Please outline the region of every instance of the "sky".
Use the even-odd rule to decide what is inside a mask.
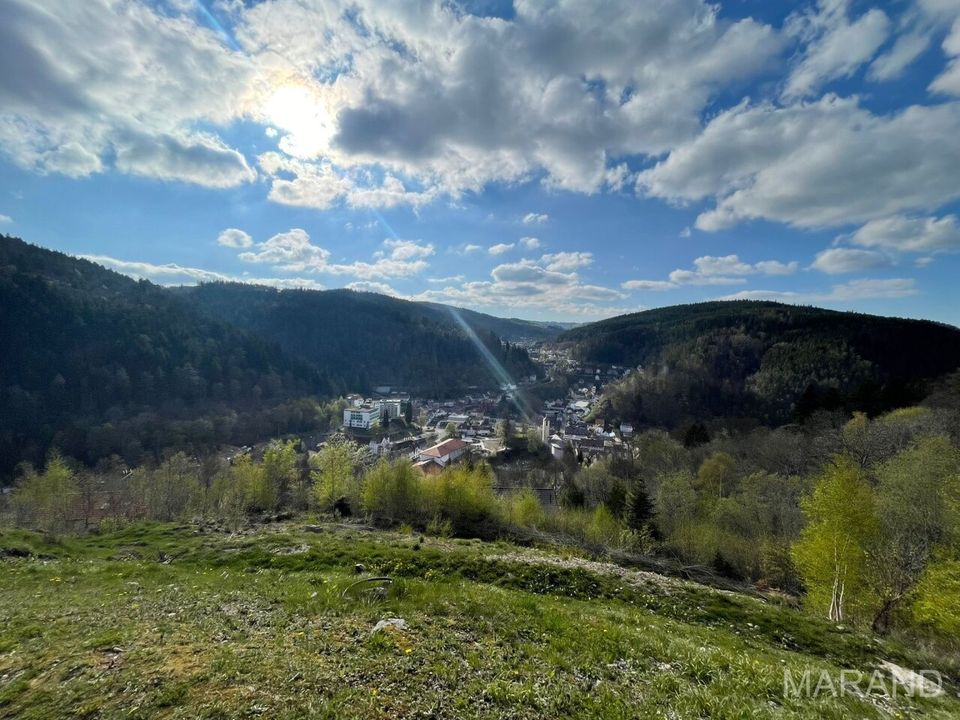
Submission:
[[[582,322],[653,307],[717,299],[767,299],[960,324],[960,0],[817,1],[581,0],[263,0],[0,0],[0,231],[166,285],[227,280],[319,289],[343,287],[456,305],[505,316]]]

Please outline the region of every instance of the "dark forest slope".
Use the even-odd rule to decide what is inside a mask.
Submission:
[[[714,416],[749,416],[777,422],[808,414],[817,408],[878,411],[915,401],[924,395],[929,380],[960,368],[960,328],[927,321],[883,317],[767,302],[735,301],[676,306],[616,317],[574,329],[562,335],[560,341],[572,344],[574,355],[584,361],[644,367],[642,371],[608,393],[612,414],[639,422],[672,424]]]

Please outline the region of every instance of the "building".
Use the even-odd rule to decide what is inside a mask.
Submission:
[[[380,403],[374,404],[373,403],[344,408],[343,424],[345,428],[370,430],[375,424],[379,423],[382,417],[382,409]]]
[[[420,454],[420,461],[433,460],[443,467],[453,463],[460,459],[468,450],[469,444],[457,438],[451,438],[431,447],[424,449]]]
[[[383,412],[383,416],[385,420],[390,420],[399,418],[403,415],[405,403],[403,400],[391,398],[380,402]]]

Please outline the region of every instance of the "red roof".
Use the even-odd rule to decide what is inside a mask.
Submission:
[[[468,447],[468,443],[456,438],[452,438],[444,441],[436,445],[426,449],[421,452],[421,457],[441,457],[452,454],[458,450]]]

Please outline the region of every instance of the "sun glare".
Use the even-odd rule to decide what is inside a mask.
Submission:
[[[267,121],[284,133],[281,144],[287,153],[297,156],[312,156],[317,154],[327,145],[331,130],[329,119],[330,115],[323,101],[316,92],[301,84],[288,84],[278,88],[270,95],[263,108],[263,113]]]

